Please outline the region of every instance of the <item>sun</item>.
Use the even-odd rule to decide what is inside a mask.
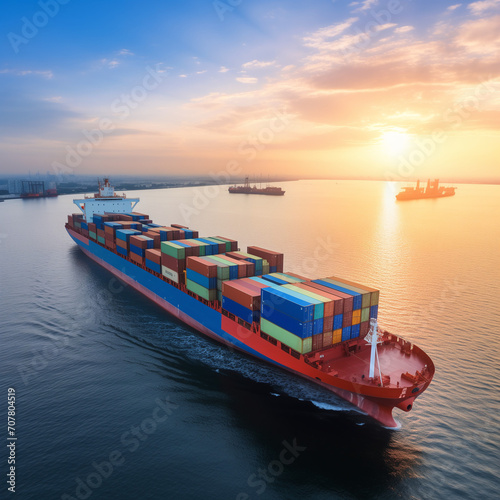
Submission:
[[[403,132],[395,131],[385,131],[381,136],[380,144],[386,153],[390,155],[396,156],[402,153],[407,149],[410,144],[410,139],[409,135]]]

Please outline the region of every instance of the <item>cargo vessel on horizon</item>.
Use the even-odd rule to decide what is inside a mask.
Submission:
[[[396,197],[397,201],[402,201],[418,199],[435,198],[454,196],[456,187],[443,187],[439,186],[439,179],[435,179],[433,183],[429,178],[425,189],[420,187],[420,182],[418,179],[416,187],[404,187],[403,189]]]
[[[229,193],[236,194],[257,194],[262,195],[281,196],[285,194],[285,191],[281,187],[277,187],[267,186],[264,188],[260,187],[259,189],[256,185],[250,187],[249,177],[245,177],[244,185],[240,186],[235,185],[228,188]]]
[[[377,322],[379,299],[378,290],[334,276],[320,279],[312,279],[284,271],[284,254],[250,245],[245,253],[239,250],[237,241],[222,236],[200,237],[198,232],[178,224],[167,226],[156,224],[147,215],[132,211],[140,200],[116,194],[106,178],[95,196],[73,200],[82,213],[69,215],[65,230],[86,255],[183,322],[213,339],[314,382],[342,397],[385,426],[394,428],[398,426],[392,415],[393,407],[410,412],[416,398],[425,391],[434,376],[435,368],[431,359],[423,350],[399,336],[380,329]]]

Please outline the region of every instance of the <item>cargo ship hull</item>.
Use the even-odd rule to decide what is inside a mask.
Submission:
[[[171,284],[160,275],[151,272],[103,245],[93,241],[66,225],[69,235],[87,256],[184,323],[213,339],[247,354],[303,377],[320,385],[351,403],[387,427],[394,428],[398,426],[392,415],[394,406],[408,412],[412,407],[414,399],[427,388],[434,374],[434,366],[430,358],[416,346],[411,346],[401,338],[386,335],[380,351],[384,374],[391,372],[394,380],[401,375],[400,366],[404,370],[422,375],[410,381],[385,386],[366,382],[361,374],[369,358],[369,347],[362,338],[341,343],[327,350],[308,355],[292,356],[277,345],[270,342],[266,334],[261,334],[259,326],[255,322],[250,330],[229,316],[217,303],[211,303],[188,293],[184,286]]]

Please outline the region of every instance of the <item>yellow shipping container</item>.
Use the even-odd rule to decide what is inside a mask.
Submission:
[[[361,310],[354,310],[352,316],[352,325],[355,325],[360,323],[361,321]]]
[[[333,336],[332,343],[335,344],[341,342],[342,338],[342,329],[338,329],[333,331]]]

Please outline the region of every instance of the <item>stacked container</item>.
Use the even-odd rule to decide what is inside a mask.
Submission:
[[[184,283],[184,273],[186,262],[186,245],[171,241],[161,241],[161,271],[164,276],[176,283]]]
[[[222,308],[232,314],[250,324],[260,320],[261,288],[240,280],[224,281],[222,285]]]
[[[120,254],[126,257],[129,255],[130,247],[130,237],[134,235],[139,235],[142,233],[136,230],[130,229],[116,229],[116,241],[115,239],[116,247],[116,251]]]
[[[269,270],[270,273],[278,272],[283,273],[284,258],[284,254],[254,246],[248,246],[247,249],[247,253],[253,255],[258,256],[268,261],[270,267]]]
[[[210,261],[206,258],[202,257],[188,257],[186,261],[186,285],[187,289],[208,301],[217,300],[218,264]]]
[[[153,249],[154,242],[153,239],[146,236],[140,235],[132,235],[129,240],[130,246],[130,252],[129,257],[135,262],[141,265],[145,265],[145,253],[147,249]]]

